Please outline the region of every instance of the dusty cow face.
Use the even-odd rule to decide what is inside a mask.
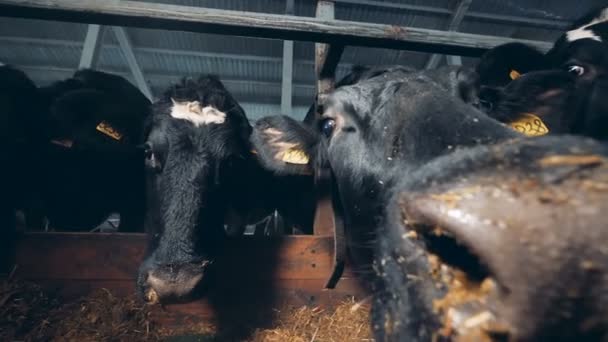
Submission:
[[[189,296],[202,279],[205,268],[213,259],[223,240],[224,232],[223,224],[224,216],[230,198],[236,198],[236,191],[239,186],[238,178],[233,176],[237,170],[244,172],[244,155],[249,152],[248,143],[244,140],[251,129],[241,108],[215,77],[201,77],[198,81],[186,80],[168,90],[160,101],[154,105],[153,119],[148,130],[147,138],[148,198],[148,219],[147,226],[152,240],[149,247],[149,255],[141,266],[138,282],[141,291],[155,299],[181,298]]]
[[[576,138],[544,138],[529,140],[450,96],[422,73],[413,73],[408,76],[371,78],[338,90],[325,102],[322,116],[311,131],[286,117],[270,117],[257,122],[253,135],[263,139],[270,128],[281,131],[285,141],[306,150],[315,169],[330,168],[339,191],[350,248],[357,266],[367,268],[364,274],[374,293],[372,324],[378,341],[425,341],[441,337],[448,339],[529,340],[544,337],[556,339],[603,336],[606,327],[604,302],[606,256],[601,254],[608,241],[601,216],[606,202],[599,188],[607,175],[605,149],[592,142]],[[275,140],[268,146],[271,156],[281,156],[281,145]],[[580,192],[585,183],[590,190]]]

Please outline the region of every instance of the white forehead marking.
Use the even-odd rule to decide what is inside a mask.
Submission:
[[[597,36],[593,31],[588,29],[588,27],[597,24],[608,21],[608,7],[607,9],[602,10],[599,15],[590,22],[580,27],[570,31],[566,32],[566,37],[567,41],[572,42],[581,39],[586,39],[586,38],[602,42],[601,37]]]
[[[198,101],[186,102],[178,102],[172,99],[173,106],[172,106],[170,115],[174,118],[186,120],[191,122],[196,126],[211,124],[221,124],[225,122],[226,114],[211,106],[202,107]]]

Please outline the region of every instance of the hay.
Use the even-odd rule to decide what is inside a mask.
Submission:
[[[318,308],[302,307],[284,311],[278,313],[277,329],[257,330],[251,340],[253,342],[277,342],[281,341],[300,342],[310,342],[314,341],[333,342],[356,341],[372,341],[369,317],[369,306],[356,303],[352,300],[342,303],[332,310],[325,310]]]
[[[10,279],[0,281],[0,340],[5,341],[19,340],[30,341],[150,341],[160,340],[160,336],[153,327],[153,322],[149,320],[150,309],[136,300],[133,296],[125,298],[114,297],[110,292],[104,289],[97,290],[89,296],[76,302],[61,304],[58,299],[42,290],[38,285],[28,282]]]
[[[47,295],[40,287],[34,284],[26,282],[13,280],[9,281],[5,280],[0,282],[0,341],[26,340],[27,341],[36,340],[44,340],[49,327],[49,312],[60,305],[57,299]]]
[[[150,308],[136,300],[133,296],[122,298],[115,297],[107,289],[100,289],[77,303],[65,305],[51,313],[62,319],[56,322],[54,329],[53,339],[65,341],[135,341],[139,340],[154,341],[161,340],[153,323],[149,318],[151,312]]]
[[[208,341],[216,332],[209,322],[201,322],[173,328],[161,327],[153,320],[153,313],[160,307],[143,304],[132,295],[121,299],[105,289],[96,290],[91,295],[71,303],[62,303],[55,297],[47,293],[34,283],[8,279],[0,281],[0,341],[156,341],[167,340]],[[276,310],[275,329],[257,329],[248,341],[254,342],[269,341],[309,342],[314,341],[340,342],[347,341],[372,341],[369,320],[369,309],[366,305],[349,300],[330,310],[306,307]],[[216,341],[223,340],[218,337]]]

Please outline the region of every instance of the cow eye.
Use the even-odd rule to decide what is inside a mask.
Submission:
[[[322,134],[324,134],[328,139],[332,135],[336,125],[335,120],[330,118],[326,118],[321,121],[319,126]]]
[[[585,71],[584,67],[576,65],[572,65],[568,67],[568,72],[569,72],[578,76],[582,76],[585,72]]]
[[[162,168],[161,165],[160,161],[155,154],[152,146],[150,143],[146,143],[144,146],[145,164],[146,168],[158,172],[160,172]]]

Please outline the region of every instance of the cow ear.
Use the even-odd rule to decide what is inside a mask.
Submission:
[[[312,161],[314,157],[313,153],[315,149],[317,139],[314,133],[311,129],[289,117],[283,116],[270,116],[258,120],[254,125],[253,131],[250,139],[252,147],[251,152],[264,167],[279,174],[293,174],[308,175],[312,174]]]
[[[544,135],[554,130],[559,132],[561,123],[550,118],[567,117],[563,111],[569,98],[566,94],[570,93],[574,83],[574,77],[566,72],[549,70],[550,71],[538,71],[529,73],[513,81],[501,92],[500,99],[493,111],[492,115],[523,134],[530,136]]]
[[[460,98],[465,102],[471,104],[477,105],[479,100],[479,76],[473,69],[465,67],[460,67],[456,72],[456,78],[457,86],[455,90],[458,93],[454,94],[454,95]]]
[[[510,82],[518,78],[524,74],[533,71],[547,69],[549,64],[547,59],[543,53],[528,45],[521,43],[507,43],[494,48],[486,52],[481,58],[476,68],[480,78],[480,84],[484,86],[500,87],[504,87]]]

